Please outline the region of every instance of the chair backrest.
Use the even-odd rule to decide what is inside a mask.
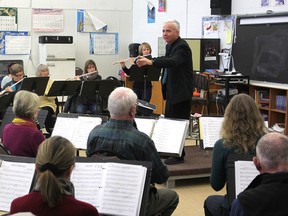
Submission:
[[[208,91],[209,89],[209,81],[208,77],[199,73],[193,73],[193,76],[194,88],[197,88],[199,90],[203,90]]]
[[[0,155],[11,155],[10,151],[1,143],[0,144]]]

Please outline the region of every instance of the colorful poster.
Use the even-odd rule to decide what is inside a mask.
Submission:
[[[158,8],[158,12],[164,12],[165,10],[165,0],[159,0],[158,4],[159,4]]]
[[[78,10],[77,13],[77,31],[80,32],[107,32],[107,24],[89,12],[84,10]]]
[[[17,31],[17,12],[18,12],[17,8],[0,8],[0,30],[3,31]]]
[[[155,23],[155,6],[150,2],[148,2],[147,5],[147,17],[148,23]]]
[[[2,31],[4,32],[0,32],[0,55],[9,55],[7,54],[15,55],[19,54],[20,55],[25,55],[30,54],[31,48],[31,39],[30,32],[12,32]]]

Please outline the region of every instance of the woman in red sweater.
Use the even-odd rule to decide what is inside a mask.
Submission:
[[[14,214],[20,212],[30,212],[38,216],[48,216],[52,215],[59,216],[79,216],[83,215],[88,216],[99,216],[97,209],[93,206],[87,203],[75,199],[74,194],[74,187],[72,183],[69,179],[75,164],[75,149],[72,143],[65,138],[58,136],[54,136],[44,141],[39,147],[36,159],[36,173],[37,171],[36,183],[33,191],[25,196],[17,198],[11,202],[10,214]]]

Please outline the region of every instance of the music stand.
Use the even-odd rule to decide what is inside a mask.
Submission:
[[[41,96],[45,94],[46,87],[49,79],[49,77],[29,77],[24,79],[21,86],[21,90],[25,90],[36,93],[37,95]]]
[[[147,81],[158,81],[160,76],[161,68],[158,68],[151,65],[143,66],[144,67],[139,67],[136,65],[132,65],[130,68],[130,80],[133,81],[144,81],[144,99],[146,96],[146,85]]]
[[[96,105],[99,105],[99,96],[107,98],[113,90],[117,87],[118,83],[118,81],[116,80],[86,80],[88,81],[83,81],[80,93],[80,96],[90,96],[92,95],[96,97]]]
[[[68,80],[61,80],[59,81],[54,81],[47,95],[45,96],[61,96],[62,98],[62,103],[64,100],[64,96],[70,96],[76,93],[77,92],[79,92],[81,85],[82,82],[77,80],[72,80],[74,81]],[[62,107],[62,112],[63,110],[63,105]]]
[[[16,93],[17,92],[8,92],[10,93],[6,93],[0,96],[0,119],[2,119],[6,110],[9,106],[13,104],[13,100]]]

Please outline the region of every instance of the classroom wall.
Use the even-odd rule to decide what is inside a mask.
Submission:
[[[179,21],[181,27],[180,36],[184,38],[201,38],[202,34],[202,16],[211,16],[210,0],[203,0],[199,1],[191,0],[165,0],[166,4],[166,8],[165,12],[158,12],[158,0],[149,0],[156,8],[156,16],[155,23],[147,23],[147,11],[146,9],[147,1],[133,0],[133,42],[140,42],[145,41],[151,44],[153,52],[153,56],[157,56],[158,52],[158,37],[162,37],[162,30],[163,22],[170,19],[175,19]],[[288,12],[288,2],[282,6],[274,6],[275,0],[270,0],[272,6],[268,7],[260,7],[261,0],[232,0],[231,14],[239,15],[261,13],[266,13],[267,10],[271,10],[274,12]]]
[[[122,58],[127,58],[129,54],[128,50],[128,46],[132,40],[132,9],[133,11],[132,0],[68,0],[16,0],[1,0],[0,7],[18,7],[18,31],[30,31],[31,33],[32,44],[31,55],[2,55],[0,59],[22,59],[24,62],[24,69],[28,76],[35,76],[35,70],[39,63],[39,58],[38,37],[41,35],[54,35],[73,36],[76,47],[76,66],[83,68],[86,60],[93,59],[96,63],[99,71],[103,78],[110,76],[114,76],[119,77],[118,72],[120,68],[120,64],[114,65],[111,63]],[[89,33],[83,33],[77,32],[77,9],[85,9],[109,25],[107,32],[119,33],[119,52],[115,55],[89,55]],[[58,33],[36,32],[32,32],[32,8],[56,8],[63,9],[64,13],[64,31]],[[66,73],[62,71],[58,73]]]

